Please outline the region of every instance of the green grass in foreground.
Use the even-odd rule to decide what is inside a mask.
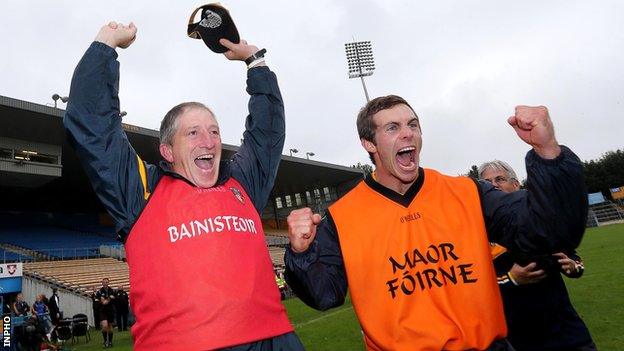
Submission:
[[[90,343],[85,343],[85,337],[80,337],[78,342],[73,345],[67,342],[63,349],[64,350],[95,351],[101,351],[105,349],[102,348],[103,338],[101,332],[94,329],[90,331],[91,339]],[[104,350],[124,351],[128,351],[133,350],[133,346],[132,337],[129,331],[119,332],[114,331],[113,341],[114,347]]]
[[[587,229],[578,253],[583,259],[585,267],[585,274],[579,279],[565,279],[573,304],[580,315],[587,325],[599,350],[624,350],[624,335],[622,327],[624,323],[624,276],[622,272],[624,265],[624,224]]]
[[[319,312],[308,307],[298,299],[288,299],[285,303],[288,313],[297,333],[307,350],[321,351],[325,350],[329,351],[344,350],[364,350],[363,338],[358,321],[354,312],[349,298],[343,306],[324,312]]]
[[[624,224],[588,229],[578,253],[584,260],[586,269],[583,277],[577,280],[565,279],[573,304],[589,328],[600,351],[615,351],[624,350],[624,334],[621,327],[624,323],[624,275],[621,270],[624,265]],[[299,299],[291,299],[284,302],[297,333],[308,351],[338,351],[363,350],[362,337],[358,323],[349,300],[341,307],[325,312],[316,311],[306,306]],[[69,345],[68,349],[80,351],[102,350],[101,343],[101,332],[92,332],[92,341],[85,346],[83,337],[80,344]],[[132,350],[132,340],[129,332],[115,333],[115,347],[108,350]]]

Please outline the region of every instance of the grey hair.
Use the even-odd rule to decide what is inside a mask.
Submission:
[[[503,161],[497,160],[492,161],[483,163],[478,167],[478,171],[479,179],[483,179],[482,174],[488,169],[492,169],[496,171],[503,171],[509,178],[513,179],[518,180],[516,173],[510,165]]]
[[[188,110],[196,108],[197,109],[204,109],[211,113],[213,117],[215,115],[209,108],[203,104],[198,102],[185,102],[175,106],[169,111],[167,113],[161,122],[160,129],[160,143],[165,144],[172,145],[173,139],[177,129],[177,125],[178,117]]]

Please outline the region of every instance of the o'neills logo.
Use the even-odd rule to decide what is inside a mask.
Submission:
[[[173,243],[183,239],[189,239],[208,234],[227,232],[257,234],[255,223],[252,219],[234,216],[216,216],[207,218],[194,220],[177,225],[168,227],[167,230],[170,241]]]
[[[401,276],[387,281],[388,291],[393,299],[399,294],[409,296],[417,291],[421,291],[439,288],[445,285],[468,284],[477,282],[478,278],[470,278],[473,273],[472,269],[473,263],[461,263],[459,258],[454,251],[454,245],[450,243],[441,243],[436,245],[432,244],[427,247],[423,250],[416,249],[406,252],[401,258],[389,257],[389,261],[394,275],[400,275]]]

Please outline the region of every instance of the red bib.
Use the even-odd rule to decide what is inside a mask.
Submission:
[[[241,185],[231,177],[224,185],[211,188],[197,188],[182,180],[164,176],[160,181],[147,205],[132,229],[126,244],[127,259],[130,271],[130,301],[137,322],[132,328],[135,350],[204,350],[221,348],[255,341],[283,334],[292,331],[275,282],[271,260],[267,248],[260,218],[252,202]]]

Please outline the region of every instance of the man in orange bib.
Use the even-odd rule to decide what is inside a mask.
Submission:
[[[503,193],[486,182],[476,182],[466,177],[450,177],[433,170],[420,168],[419,156],[422,145],[419,117],[404,99],[391,95],[371,100],[358,114],[357,125],[362,144],[376,166],[375,172],[330,207],[324,218],[307,208],[293,211],[288,217],[290,249],[286,251],[287,280],[297,295],[310,306],[322,310],[341,305],[349,286],[354,308],[363,331],[367,350],[513,350],[504,339],[507,333],[496,275],[492,265],[489,242],[495,241],[514,251],[538,254],[574,250],[582,238],[587,208],[581,161],[567,147],[558,145],[548,111],[545,107],[518,106],[508,121],[521,139],[534,148],[526,155],[528,192]]]

